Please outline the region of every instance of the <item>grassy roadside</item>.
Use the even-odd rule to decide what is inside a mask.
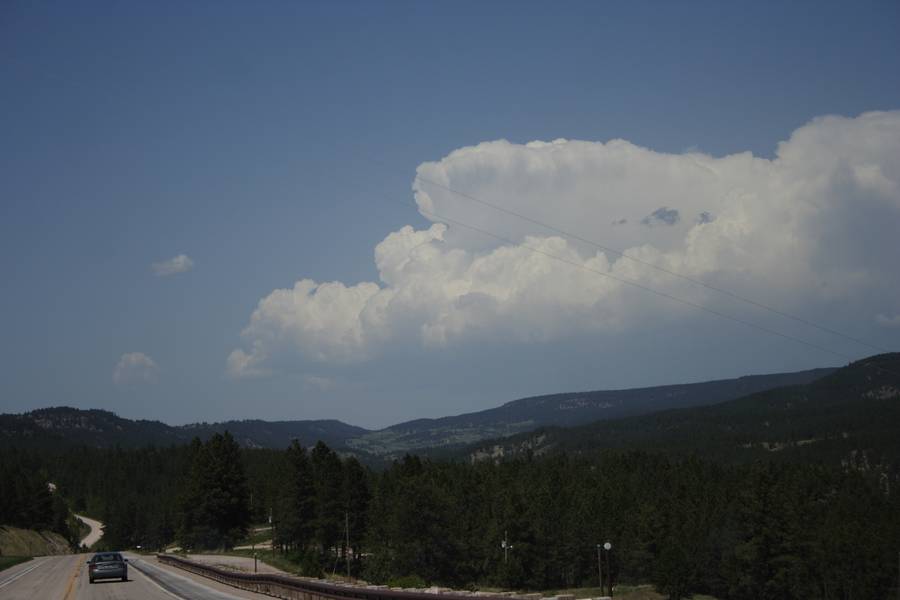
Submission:
[[[0,556],[10,557],[56,555],[68,554],[71,550],[69,542],[60,534],[50,531],[36,531],[7,526],[0,526]]]
[[[259,561],[286,572],[294,575],[299,574],[300,565],[290,560],[283,555],[277,553],[273,556],[271,549],[260,549],[256,551]],[[243,549],[239,550],[233,550],[223,554],[252,558],[254,553],[249,549]]]
[[[614,600],[665,600],[666,596],[655,591],[654,586],[649,584],[633,585],[620,584],[616,586],[613,596]],[[260,549],[256,551],[259,560],[271,566],[290,574],[300,574],[300,565],[279,553],[273,554],[270,549],[264,550]],[[576,599],[595,598],[604,596],[605,592],[595,587],[576,588],[545,590],[540,592],[544,598],[565,594],[573,594]],[[220,554],[234,556],[253,557],[253,550],[244,549],[218,553],[210,552],[208,554]],[[693,600],[717,600],[715,597],[699,594],[693,596]],[[482,591],[494,591],[499,592],[504,590],[489,588],[491,589],[482,588]]]
[[[264,542],[271,542],[272,538],[272,529],[263,529],[259,531],[254,531],[246,538],[238,543],[239,546],[255,544],[260,544]]]
[[[32,557],[22,556],[0,556],[0,571],[2,571],[18,564],[32,560]]]
[[[627,585],[621,584],[616,586],[613,596],[614,600],[665,600],[666,596],[655,591],[654,587],[650,584],[636,585]],[[542,592],[545,597],[563,594],[573,594],[576,599],[583,598],[595,598],[606,595],[598,588],[583,588],[550,590]],[[693,596],[693,600],[716,600],[715,598],[706,595],[698,594]]]
[[[259,549],[255,551],[260,564],[266,564],[292,575],[301,576],[299,564],[290,560],[286,557],[280,554],[273,556],[270,549]],[[250,549],[228,550],[227,551],[217,550],[206,550],[197,553],[209,556],[232,556],[249,558],[253,558],[254,552]],[[192,555],[188,553],[179,552],[172,553],[173,555],[190,560]]]

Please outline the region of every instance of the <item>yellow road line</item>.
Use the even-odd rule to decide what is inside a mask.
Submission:
[[[66,590],[62,600],[69,600],[72,593],[75,589],[74,584],[79,575],[81,571],[81,561],[79,556],[76,560],[75,568],[70,576]]]

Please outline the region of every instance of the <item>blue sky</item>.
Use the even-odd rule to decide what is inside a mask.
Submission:
[[[779,280],[806,281],[794,271],[775,273],[769,263],[714,268],[654,254],[648,258],[864,339],[875,346],[896,349],[900,340],[899,275],[872,267],[871,257],[889,255],[900,208],[893,182],[893,110],[900,109],[900,6],[896,3],[433,3],[427,2],[239,3],[6,3],[0,7],[0,242],[2,344],[0,348],[0,412],[63,404],[176,423],[233,418],[338,418],[364,427],[487,408],[524,395],[687,381],[837,364],[875,351],[761,315],[748,315],[761,325],[827,346],[833,355],[719,322],[707,315],[675,315],[656,298],[605,296],[577,277],[553,282],[560,294],[532,306],[524,300],[552,282],[505,279],[492,288],[471,267],[516,249],[453,232],[414,238],[436,254],[423,257],[421,279],[411,277],[404,257],[394,282],[384,280],[372,253],[394,231],[428,231],[434,221],[416,210],[429,202],[519,242],[539,233],[462,208],[461,198],[414,196],[417,169],[458,189],[571,231],[579,226],[583,197],[567,196],[569,187],[622,190],[613,202],[600,193],[589,214],[604,222],[627,217],[622,195],[658,194],[596,176],[612,155],[593,146],[568,146],[563,160],[523,143],[564,139],[601,143],[619,138],[644,151],[638,171],[655,174],[673,169],[667,157],[696,156],[729,183],[709,188],[710,209],[723,215],[742,214],[736,194],[794,206],[780,238],[800,239],[802,270],[821,287],[778,285]],[[860,200],[841,183],[815,193],[833,204],[793,194],[814,179],[797,160],[772,166],[714,162],[741,152],[777,160],[777,147],[800,129],[792,156],[814,157],[835,147],[828,135],[857,140],[839,157],[873,193]],[[294,308],[312,298],[323,282],[341,282],[332,321],[284,306],[259,314],[257,328],[248,328],[258,304],[279,289],[294,290]],[[616,243],[677,254],[694,232],[638,228]],[[386,299],[360,288],[369,309],[376,300],[392,305],[385,323],[342,329],[361,313],[352,287],[364,281],[392,294]],[[507,166],[526,155],[560,164],[520,177]],[[152,266],[183,254],[193,263],[186,271],[159,276]],[[686,229],[690,201],[672,193],[645,206],[680,209]],[[717,258],[771,246],[757,239],[711,250]],[[660,289],[717,307],[720,302],[662,282]],[[486,297],[491,304],[481,312],[453,312]],[[590,163],[569,180],[548,174]],[[871,111],[889,111],[883,120],[864,122],[857,117]],[[609,301],[566,303],[584,292]],[[465,267],[446,267],[455,250],[464,254]],[[683,184],[662,178],[658,196]],[[841,115],[847,122],[812,122],[822,115]],[[594,229],[585,235],[602,245],[607,234]],[[315,283],[301,294],[293,286],[303,279]],[[616,307],[642,306],[626,319]],[[524,180],[536,196],[513,191]],[[230,356],[251,357],[236,370]],[[877,145],[871,132],[889,131]],[[593,253],[575,247],[580,261]],[[399,303],[405,293],[422,301]]]

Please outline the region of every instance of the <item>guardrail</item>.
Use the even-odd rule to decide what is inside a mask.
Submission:
[[[390,589],[385,586],[342,585],[302,579],[283,575],[242,573],[221,569],[210,565],[202,564],[175,556],[162,554],[156,556],[160,562],[200,575],[230,586],[279,598],[295,600],[434,600],[438,596],[443,600],[471,600],[475,596],[485,600],[508,600],[512,597],[527,600],[538,600],[541,594],[528,594],[524,595],[471,593],[448,591],[440,591],[435,593]]]

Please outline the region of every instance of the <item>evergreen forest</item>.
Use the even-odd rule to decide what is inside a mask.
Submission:
[[[228,433],[186,446],[130,450],[81,448],[63,453],[4,452],[2,462],[2,521],[19,526],[63,530],[68,507],[97,517],[105,523],[103,546],[158,550],[175,543],[189,550],[229,549],[245,538],[252,524],[273,521],[277,552],[294,561],[305,575],[318,576],[349,565],[353,576],[380,583],[409,581],[471,589],[483,587],[540,590],[597,585],[597,544],[609,541],[613,549],[602,556],[606,577],[616,583],[651,582],[671,599],[702,592],[724,599],[886,598],[896,584],[900,505],[888,479],[855,469],[770,462],[726,466],[694,457],[673,457],[637,451],[605,451],[588,458],[560,454],[496,462],[429,461],[410,455],[381,471],[368,470],[353,457],[342,457],[321,442],[309,449],[296,442],[283,451],[240,449]],[[56,481],[57,491],[50,495],[44,481]]]
[[[759,439],[835,439],[834,443],[793,444],[804,451],[789,454],[772,444],[750,456],[718,449],[746,445],[744,437],[710,436],[691,445],[689,431],[713,409],[644,421],[664,439],[677,439],[677,444],[592,446],[580,438],[577,447],[543,447],[488,460],[474,460],[472,451],[442,458],[408,455],[387,465],[364,464],[352,454],[313,440],[296,440],[282,450],[242,448],[228,431],[183,445],[99,448],[90,446],[6,448],[0,454],[0,524],[57,531],[77,541],[70,514],[77,511],[104,522],[103,548],[159,551],[176,545],[186,551],[229,550],[246,543],[264,526],[277,554],[307,577],[344,573],[376,583],[480,589],[550,590],[597,586],[599,565],[609,585],[649,583],[671,600],[702,593],[724,600],[883,599],[897,595],[900,542],[900,503],[895,430],[898,355],[889,355],[891,363],[853,365],[812,386],[735,402],[726,416],[715,416],[717,428],[736,422]],[[622,431],[637,431],[641,424],[630,420]],[[852,421],[848,416],[848,402],[857,411]],[[705,425],[695,431],[715,432]]]

